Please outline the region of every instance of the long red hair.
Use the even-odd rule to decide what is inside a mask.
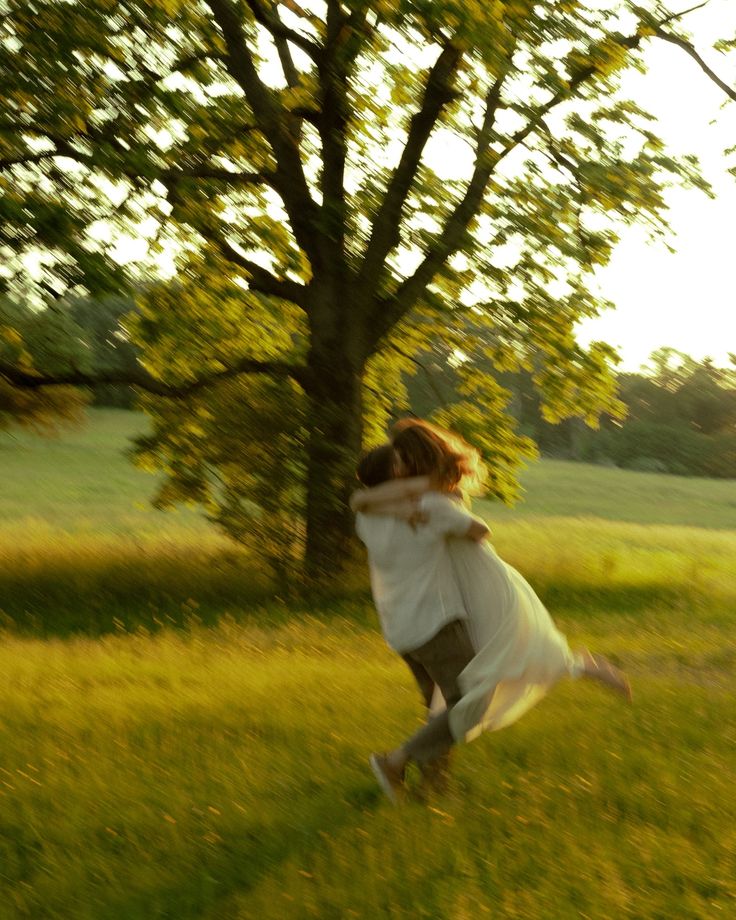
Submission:
[[[434,425],[424,420],[415,418],[403,418],[392,427],[391,438],[394,447],[402,462],[405,476],[429,476],[438,489],[448,492],[458,489],[472,493],[481,491],[486,474],[486,470],[478,451],[457,434]]]

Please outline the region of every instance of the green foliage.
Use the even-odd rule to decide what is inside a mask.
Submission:
[[[86,365],[87,356],[80,340],[80,330],[63,311],[51,309],[35,311],[6,300],[0,300],[0,360],[6,360],[27,368],[44,367],[52,372]],[[34,390],[22,390],[12,386],[0,376],[0,429],[15,426],[25,427],[51,434],[56,433],[59,427],[79,424],[83,417],[83,410],[88,400],[85,394],[72,387],[40,387]]]
[[[169,508],[178,503],[201,504],[211,521],[236,540],[249,539],[275,565],[285,581],[303,549],[306,408],[304,394],[292,379],[236,375],[188,396],[167,400],[146,396],[141,402],[153,421],[153,432],[139,439],[134,454],[137,463],[147,469],[164,471],[165,477],[155,500],[156,507]],[[143,351],[146,365],[169,381],[185,382],[205,369],[216,373],[244,354],[264,361],[300,349],[300,316],[285,302],[277,313],[264,297],[245,290],[229,278],[220,261],[214,258],[191,263],[176,284],[152,286],[138,296],[137,309],[124,320],[134,343]]]
[[[404,406],[407,363],[439,338],[477,362],[482,353],[498,371],[528,370],[548,421],[576,415],[595,425],[602,412],[616,415],[612,348],[598,343],[584,349],[575,342],[576,324],[604,307],[590,289],[593,270],[607,263],[622,227],[640,220],[656,235],[666,232],[665,190],[671,183],[708,190],[692,157],[670,158],[652,127],[652,117],[621,93],[621,76],[628,68],[644,69],[644,48],[658,37],[659,23],[678,29],[658,0],[639,4],[535,3],[530,0],[403,0],[399,3],[347,0],[329,5],[205,0],[199,3],[92,0],[1,0],[0,74],[6,105],[0,123],[0,276],[15,294],[50,300],[67,293],[116,291],[153,265],[165,246],[177,253],[178,281],[143,295],[134,334],[153,379],[175,387],[209,374],[277,373],[274,392],[259,384],[233,383],[230,392],[263,408],[283,398],[293,421],[291,470],[323,468],[325,487],[312,497],[307,525],[314,537],[350,528],[345,506],[351,464],[360,447],[361,425],[353,421],[363,389],[365,441],[376,438],[392,410]],[[479,437],[498,469],[491,482],[495,495],[513,495],[513,469],[533,448],[503,415],[505,396],[496,384],[476,377],[444,419]],[[188,439],[189,456],[174,461],[171,445],[198,412],[187,398],[177,410],[149,403],[157,433],[146,447],[148,460],[173,475],[170,495],[217,503],[209,481],[225,454]],[[111,257],[115,241],[143,229],[151,243],[144,264],[124,271]],[[246,424],[213,395],[211,436],[230,438],[224,424]],[[239,508],[246,499],[247,469],[233,486]],[[455,173],[446,172],[447,149],[467,161]],[[259,423],[236,440],[272,435],[270,426]],[[319,552],[326,569],[336,548],[324,541]],[[258,474],[260,483],[279,479],[274,464]],[[44,255],[35,274],[26,267],[39,250]],[[238,516],[223,497],[222,521]],[[197,474],[173,472],[175,465],[190,464]]]
[[[304,349],[304,327],[302,313],[288,301],[273,303],[270,298],[247,289],[242,279],[232,277],[225,260],[213,253],[187,260],[175,282],[154,284],[140,291],[136,298],[136,309],[123,321],[130,334],[132,343],[144,351],[144,363],[156,377],[175,384],[194,379],[203,373],[221,372],[236,363],[237,359],[247,356],[257,362],[282,358],[298,360]]]
[[[171,508],[178,503],[201,506],[210,521],[233,539],[247,544],[272,564],[282,589],[287,588],[301,557],[304,543],[304,405],[303,396],[292,382],[241,378],[212,387],[204,395],[176,401],[146,400],[142,403],[154,420],[154,434],[138,437],[133,455],[136,462],[142,469],[161,470],[165,475],[153,501],[155,508]]]
[[[661,469],[678,474],[736,478],[736,374],[733,369],[716,368],[708,359],[700,362],[671,349],[662,349],[651,356],[651,375],[624,375],[621,379],[621,394],[628,407],[628,417],[623,426],[605,425],[600,437],[588,439],[588,457],[591,450],[611,458],[621,466],[639,468],[644,460]]]
[[[486,494],[510,503],[519,497],[517,469],[524,461],[537,457],[535,444],[532,440],[516,433],[514,417],[505,410],[511,394],[497,383],[490,374],[471,373],[470,369],[461,365],[458,369],[461,381],[457,391],[460,400],[433,414],[433,418],[441,425],[457,431],[481,451],[488,465],[488,480],[485,484]]]
[[[533,439],[545,455],[599,463],[615,464],[624,468],[723,478],[736,478],[734,443],[736,436],[736,377],[733,369],[715,367],[710,360],[697,361],[673,349],[663,348],[652,354],[647,373],[622,373],[616,379],[619,411],[616,416],[604,415],[602,425],[585,426],[580,418],[552,422],[529,372],[525,370],[498,372],[488,360],[466,358],[449,366],[447,350],[439,347],[424,355],[417,376],[409,385],[409,405],[418,414],[431,414],[439,409],[443,417],[451,418],[453,402],[461,398],[463,375],[490,384],[506,394],[505,401],[523,433]],[[571,378],[564,378],[561,385],[568,386]],[[504,464],[502,456],[492,462]],[[483,438],[483,430],[476,437]]]

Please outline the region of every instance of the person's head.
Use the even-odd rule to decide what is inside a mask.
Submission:
[[[356,473],[358,479],[364,487],[371,488],[396,477],[396,453],[391,443],[388,442],[366,452],[359,461]]]
[[[417,418],[407,418],[397,421],[391,432],[392,443],[400,461],[399,476],[429,476],[441,491],[450,491],[459,488],[475,491],[482,483],[485,471],[477,450],[469,445],[458,435]]]

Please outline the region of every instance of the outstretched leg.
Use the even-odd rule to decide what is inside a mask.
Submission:
[[[594,655],[587,649],[582,649],[581,658],[582,667],[581,672],[582,676],[598,681],[626,698],[630,702],[632,698],[632,693],[629,681],[624,673],[603,656],[599,655]]]

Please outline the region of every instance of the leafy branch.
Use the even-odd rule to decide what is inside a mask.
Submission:
[[[88,387],[104,384],[130,385],[162,397],[183,397],[215,385],[224,380],[247,374],[263,374],[278,377],[292,378],[298,382],[302,379],[305,369],[298,365],[275,361],[260,361],[248,358],[243,358],[224,369],[200,376],[179,384],[167,384],[141,368],[136,371],[117,371],[88,373],[74,369],[67,372],[48,374],[20,368],[0,360],[0,376],[14,386],[32,390],[48,386],[66,385]]]

